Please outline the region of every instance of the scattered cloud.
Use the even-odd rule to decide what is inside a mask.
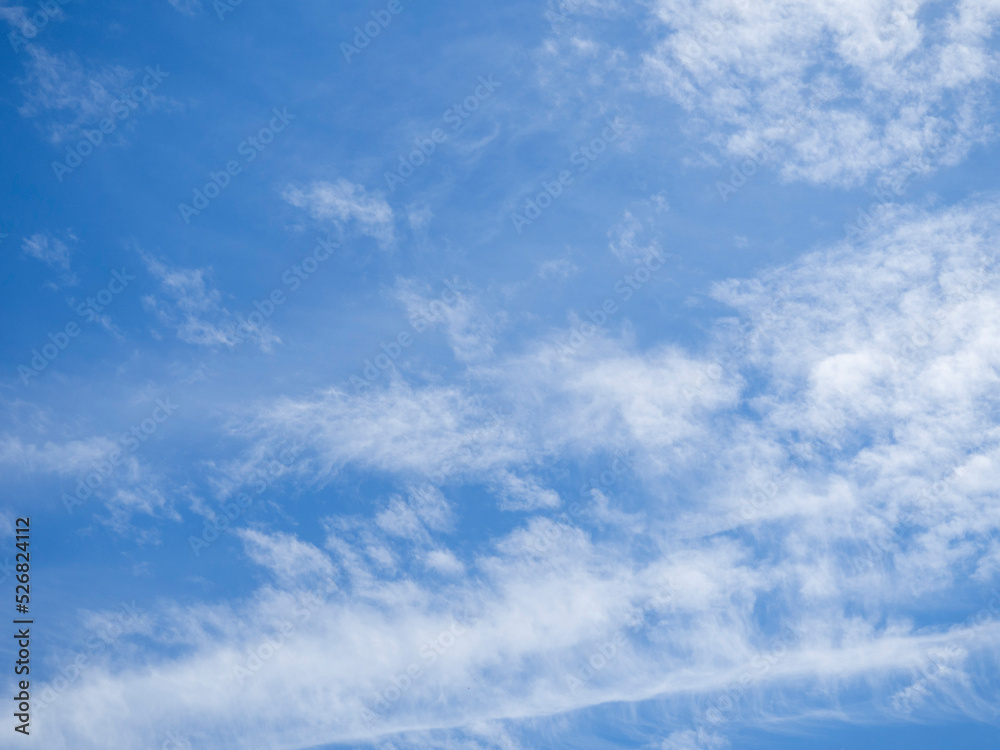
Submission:
[[[190,17],[195,17],[200,14],[203,8],[201,0],[169,0],[170,4],[179,12]]]
[[[71,268],[70,260],[72,252],[65,242],[50,235],[42,233],[37,233],[22,239],[22,249],[25,254],[42,262],[54,269],[61,272],[60,280],[63,285],[70,286],[78,284],[79,280]],[[76,237],[69,233],[68,238],[71,242],[76,242]]]
[[[412,488],[386,497],[370,513],[323,518],[324,549],[289,532],[241,529],[246,554],[273,573],[275,584],[222,608],[179,608],[157,614],[196,646],[155,669],[96,669],[62,696],[44,731],[73,742],[84,729],[74,717],[79,706],[90,706],[94,725],[114,709],[114,742],[124,745],[149,728],[185,724],[223,744],[362,742],[413,728],[462,727],[526,716],[538,719],[621,701],[654,701],[673,730],[657,738],[664,748],[723,747],[724,737],[701,729],[707,719],[697,713],[689,726],[676,727],[677,710],[699,697],[699,706],[724,707],[721,697],[746,672],[756,690],[779,697],[812,685],[848,704],[853,686],[866,684],[864,712],[893,715],[940,693],[974,708],[985,665],[996,665],[1000,619],[974,620],[943,626],[920,620],[934,612],[942,597],[961,590],[971,603],[983,595],[974,571],[991,569],[999,520],[1000,437],[987,404],[995,403],[1000,383],[1000,283],[990,253],[1000,235],[1000,216],[991,200],[926,215],[915,212],[888,218],[869,234],[758,275],[717,284],[714,294],[735,312],[734,320],[719,320],[710,347],[696,355],[673,345],[638,352],[630,340],[597,337],[570,357],[550,340],[471,371],[468,386],[408,385],[397,377],[388,387],[352,396],[330,388],[304,398],[279,398],[233,431],[252,442],[251,456],[273,453],[279,444],[297,444],[304,456],[290,473],[314,487],[336,487],[343,470],[393,477]],[[631,449],[628,492],[587,491],[582,512],[547,488],[543,474],[562,459],[610,464],[614,450]],[[232,679],[235,666],[279,628],[275,613],[291,612],[304,579],[336,582],[247,687]],[[497,504],[525,514],[510,529],[492,531],[470,549],[451,532],[489,487]],[[377,698],[411,663],[421,667],[406,689],[382,705]],[[950,654],[939,678],[914,677],[914,670],[940,652]],[[213,717],[245,710],[259,719],[220,730]],[[791,717],[811,712],[813,699],[780,700]],[[128,692],[131,711],[94,697]],[[447,496],[458,488],[476,489],[460,501]],[[185,691],[163,690],[162,684],[185,684]]]
[[[247,555],[257,564],[268,569],[284,586],[305,585],[316,586],[316,580],[323,581],[333,578],[334,568],[328,556],[315,546],[301,541],[291,535],[282,533],[271,534],[242,528],[238,533],[243,542]]]
[[[150,274],[160,282],[161,296],[147,295],[141,300],[145,309],[156,316],[161,324],[175,329],[180,340],[198,346],[233,348],[245,340],[253,340],[262,351],[269,352],[280,340],[265,323],[257,324],[232,312],[224,305],[221,293],[210,284],[211,269],[188,269],[171,267],[144,252],[142,257]]]
[[[441,326],[457,360],[464,363],[487,360],[493,357],[496,337],[507,318],[503,311],[489,312],[482,300],[468,290],[464,292],[451,289],[438,297],[431,297],[431,291],[410,280],[400,279],[396,283],[395,298],[404,305],[409,320],[419,320],[425,325],[431,327]],[[441,298],[448,295],[452,298],[447,301]]]
[[[132,79],[132,73],[121,66],[105,66],[96,70],[88,68],[72,53],[53,53],[38,45],[32,45],[27,48],[28,59],[26,76],[19,81],[25,100],[18,112],[25,117],[48,116],[45,125],[50,141],[56,145],[77,134],[82,126],[95,126],[102,119],[109,116],[112,104],[120,97]]]
[[[293,206],[305,209],[315,219],[332,222],[342,230],[349,226],[355,228],[359,233],[374,238],[382,248],[389,248],[395,241],[394,230],[395,219],[392,209],[379,192],[370,193],[363,187],[342,178],[333,183],[318,180],[305,189],[288,185],[283,191],[281,196]]]
[[[772,145],[778,149],[781,175],[786,180],[849,187],[875,179],[890,181],[957,163],[972,147],[993,137],[991,101],[997,80],[997,59],[990,43],[1000,12],[994,3],[960,2],[938,14],[931,10],[932,2],[900,0],[873,3],[862,0],[837,0],[821,4],[800,0],[754,5],[735,0],[702,3],[691,0],[657,0],[654,15],[665,32],[661,41],[643,57],[643,76],[650,91],[670,95],[705,126],[698,135],[715,143],[729,159],[739,159]]]
[[[359,259],[342,253],[322,285],[287,310],[300,326],[282,358],[256,355],[282,343],[224,269],[140,252],[151,285],[141,302],[159,344],[166,335],[191,345],[141,348],[145,330],[119,332],[115,361],[100,346],[113,337],[80,337],[72,356],[103,363],[108,392],[66,369],[4,396],[0,469],[39,514],[56,507],[60,517],[49,528],[69,538],[112,539],[120,575],[198,584],[172,598],[166,588],[143,598],[148,611],[125,622],[110,609],[55,620],[66,644],[40,663],[32,700],[36,741],[53,750],[160,746],[182,732],[193,748],[371,746],[519,750],[539,746],[594,747],[626,724],[629,743],[662,750],[724,750],[753,722],[815,727],[817,716],[867,724],[941,720],[994,721],[1000,669],[1000,242],[998,195],[985,194],[951,204],[929,195],[919,206],[886,205],[844,238],[798,252],[790,238],[814,236],[832,217],[806,215],[779,236],[739,206],[726,218],[705,185],[660,167],[714,167],[768,150],[767,164],[785,181],[831,189],[890,185],[957,163],[994,137],[998,0],[551,0],[535,10],[550,27],[536,78],[513,80],[503,108],[520,116],[484,124],[451,154],[436,150],[440,186],[395,205],[365,185],[387,157],[346,140],[341,173],[369,176],[309,181],[295,165],[330,160],[330,154],[270,148],[235,189],[254,213],[246,225],[284,259],[282,214],[384,251]],[[94,126],[133,76],[119,67],[48,50],[33,40],[24,56],[22,116],[35,118],[53,145]],[[562,193],[547,225],[520,236],[486,202],[501,207],[509,190],[555,176],[595,121],[630,122],[623,146]],[[187,389],[180,435],[81,426],[114,423],[171,377]],[[335,90],[388,109],[355,129],[369,144],[387,121],[408,131],[426,120],[413,101],[371,94],[372,49]],[[629,287],[635,302],[596,315],[594,302],[675,237],[692,243],[670,284]],[[386,340],[374,334],[400,310],[425,340],[359,388],[338,384],[365,366],[350,360]],[[23,238],[20,251],[76,285],[75,269],[86,277],[75,236],[42,231]],[[217,146],[184,143],[184,163],[222,169]],[[719,255],[696,258],[709,233],[714,248],[733,252],[739,278],[720,278]],[[457,152],[511,135],[502,155],[480,148],[475,164]],[[34,9],[0,5],[0,18],[20,26]],[[194,17],[206,9],[203,0],[169,0],[175,10]],[[60,500],[74,492],[84,508],[61,514]],[[214,357],[249,340],[249,357]],[[114,628],[114,649],[89,650]],[[655,137],[682,132],[660,155]],[[13,512],[0,510],[0,530],[12,531]],[[470,113],[478,94],[447,111]],[[384,61],[410,47],[381,46]]]

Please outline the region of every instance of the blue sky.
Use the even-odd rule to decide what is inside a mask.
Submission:
[[[0,560],[13,563],[15,518],[32,517],[32,735],[0,730],[0,747],[75,748],[645,748],[660,749],[996,747],[1000,600],[1000,297],[995,133],[1000,5],[994,1],[620,0],[326,4],[161,0],[152,3],[4,2],[0,236],[4,330],[0,345]]]

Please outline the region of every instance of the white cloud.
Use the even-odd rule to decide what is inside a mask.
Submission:
[[[170,4],[179,12],[190,17],[194,17],[201,13],[203,8],[201,0],[169,0]]]
[[[633,342],[599,335],[569,357],[551,340],[469,371],[465,386],[393,384],[352,397],[336,389],[273,402],[239,434],[270,450],[284,441],[306,447],[296,470],[323,487],[345,466],[413,483],[418,489],[386,499],[369,515],[324,518],[326,552],[288,534],[242,532],[250,553],[280,576],[339,571],[338,589],[284,640],[279,651],[243,685],[232,674],[295,607],[293,593],[268,586],[229,608],[180,607],[160,614],[162,632],[180,632],[187,650],[138,669],[98,667],[62,695],[41,729],[47,747],[135,746],[149,731],[181,724],[218,747],[277,744],[299,747],[442,729],[549,716],[590,706],[656,699],[647,715],[663,748],[721,745],[723,736],[674,725],[678,707],[714,705],[748,674],[744,702],[724,719],[755,710],[754,696],[777,695],[775,714],[795,716],[832,704],[844,715],[890,716],[937,695],[965,715],[987,716],[985,674],[994,674],[1000,655],[1000,596],[984,595],[1000,523],[1000,439],[994,406],[1000,395],[1000,282],[990,255],[1000,235],[1000,214],[991,200],[946,211],[888,217],[865,238],[829,247],[752,279],[720,283],[714,293],[737,312],[700,355],[667,344],[639,352]],[[597,492],[587,514],[541,502],[529,517],[469,550],[450,543],[449,530],[488,485],[510,475],[543,492],[536,464],[557,457],[587,461],[627,446],[634,451],[629,493]],[[412,663],[420,670],[372,722],[362,717]],[[945,597],[973,603],[965,616],[923,625]],[[916,672],[941,652],[951,655],[938,680]],[[442,478],[472,496],[458,501],[427,485]],[[585,670],[610,642],[616,646],[599,669]],[[503,406],[500,420],[489,418],[490,405]],[[862,684],[865,705],[851,703]],[[626,512],[626,498],[642,512]]]
[[[579,273],[580,268],[566,258],[559,258],[542,262],[538,267],[538,277],[543,280],[554,279],[567,279]]]
[[[683,730],[671,733],[662,743],[660,750],[715,750],[727,747],[729,742],[715,733],[706,732],[703,728],[698,730]]]
[[[652,254],[661,254],[661,245],[653,239],[643,240],[643,235],[649,233],[643,223],[630,210],[624,210],[621,221],[608,233],[609,241],[609,249],[622,262],[630,265],[644,260]]]
[[[427,205],[413,205],[408,206],[407,221],[412,231],[421,231],[426,229],[433,219],[434,215],[432,210]]]
[[[96,437],[85,440],[72,440],[65,443],[47,442],[40,446],[24,443],[20,438],[7,436],[0,440],[0,462],[21,473],[46,473],[69,474],[78,473],[88,468],[96,461],[102,458],[115,448],[115,443],[107,438]]]
[[[526,459],[523,449],[515,445],[513,435],[473,399],[455,388],[414,390],[397,380],[386,389],[369,391],[366,395],[352,396],[335,387],[307,399],[281,399],[262,411],[246,429],[265,444],[276,444],[282,441],[309,445],[313,455],[301,461],[316,476],[329,481],[346,463],[362,461],[373,467],[422,480],[489,470],[501,465]]]
[[[958,162],[975,145],[993,136],[990,99],[996,82],[997,59],[990,42],[1000,10],[997,3],[968,0],[952,4],[939,18],[930,0],[832,0],[822,3],[800,0],[748,4],[739,0],[657,0],[656,16],[666,31],[664,39],[644,59],[644,77],[651,90],[666,93],[707,124],[702,136],[715,141],[729,158],[742,158],[774,142],[780,155],[780,169],[784,179],[845,186],[855,185],[877,177],[888,180]]]
[[[51,142],[57,144],[77,134],[81,126],[95,126],[101,119],[109,116],[112,103],[122,95],[133,77],[132,73],[119,66],[106,66],[99,70],[88,69],[72,53],[63,55],[50,52],[36,45],[30,45],[26,50],[29,58],[26,77],[19,81],[26,100],[18,111],[25,117],[36,117],[44,114],[51,115],[46,124]]]
[[[154,314],[162,324],[176,329],[178,338],[187,343],[209,347],[220,346],[231,348],[248,339],[255,341],[262,351],[269,352],[280,339],[266,324],[256,325],[233,313],[223,303],[221,293],[209,284],[211,269],[193,269],[173,268],[147,254],[142,254],[149,273],[160,282],[165,300],[152,295],[145,296],[142,301],[146,310]]]
[[[315,546],[302,541],[291,535],[283,533],[275,533],[269,534],[253,530],[243,529],[238,532],[248,555],[255,563],[270,570],[279,582],[287,586],[299,585],[305,583],[315,586],[315,580],[326,581],[334,576],[334,567],[328,556]]]
[[[464,363],[487,360],[493,356],[497,336],[507,317],[503,312],[489,312],[483,302],[469,291],[447,292],[442,294],[441,299],[431,297],[429,290],[422,289],[414,282],[402,279],[397,281],[395,296],[405,307],[409,321],[419,319],[429,326],[442,325],[455,358]],[[443,301],[445,294],[453,298],[448,301]]]
[[[51,491],[51,504],[60,511],[76,512],[80,508],[88,509],[100,521],[121,535],[133,535],[132,518],[138,514],[180,521],[171,498],[163,491],[164,481],[140,457],[129,450],[125,434],[117,440],[102,436],[97,436],[60,442],[49,440],[40,444],[27,442],[20,437],[7,435],[0,438],[0,464],[9,478],[36,479],[60,478],[60,491]],[[148,539],[157,538],[155,531]],[[109,459],[116,455],[115,463]]]
[[[736,403],[739,392],[739,377],[705,378],[706,363],[670,346],[638,354],[629,345],[597,335],[577,351],[566,356],[563,344],[549,342],[525,355],[509,358],[491,371],[491,376],[503,382],[519,418],[533,423],[538,440],[549,448],[584,456],[597,451],[614,452],[635,444],[645,446],[653,463],[673,462],[698,449],[698,438],[705,439],[711,432],[705,413]]]
[[[993,401],[1000,390],[997,353],[1000,342],[1000,297],[994,252],[997,212],[987,203],[926,216],[891,220],[865,241],[813,255],[754,281],[719,285],[717,295],[743,312],[749,326],[728,342],[743,352],[730,366],[759,367],[769,383],[750,401],[762,418],[760,438],[790,446],[788,459],[821,469],[828,492],[842,481],[842,505],[809,510],[832,522],[824,531],[826,539],[857,540],[844,523],[849,517],[862,528],[859,545],[866,550],[875,537],[896,571],[893,585],[920,592],[952,584],[957,567],[978,564],[983,553],[983,537],[1000,527],[1000,515],[992,508],[1000,483],[984,481],[983,466],[995,466],[1000,439],[991,411],[976,406]],[[782,492],[760,513],[785,518],[802,514],[805,505]],[[801,485],[787,487],[788,495],[805,493]],[[960,544],[961,539],[978,539],[978,544]],[[803,544],[811,532],[799,529]],[[798,473],[786,464],[786,477]],[[836,587],[857,585],[842,579]]]
[[[382,530],[391,535],[415,541],[424,541],[427,537],[426,532],[415,511],[399,498],[395,498],[391,502],[389,507],[376,515],[375,522]]]
[[[22,239],[22,250],[26,254],[61,272],[61,282],[66,285],[76,285],[79,280],[72,271],[70,263],[71,250],[62,240],[40,232]],[[70,234],[69,239],[74,242],[76,237]]]
[[[59,240],[42,234],[36,234],[22,240],[22,248],[25,253],[53,267],[69,271],[69,264],[70,252],[67,246]]]
[[[284,189],[281,196],[291,205],[306,209],[313,218],[332,221],[341,229],[351,224],[362,234],[372,237],[384,248],[392,245],[394,241],[394,217],[392,209],[379,191],[369,194],[364,187],[342,178],[334,183],[319,181],[313,183],[306,189],[290,186]]]
[[[450,530],[454,523],[454,514],[450,505],[439,489],[431,485],[421,485],[409,491],[409,503],[423,524],[430,530],[441,532]]]
[[[44,10],[44,21],[38,17],[39,6],[13,5],[8,4],[9,0],[0,0],[0,18],[7,22],[10,27],[20,35],[20,37],[7,37],[16,52],[21,46],[30,47],[42,28],[53,20],[62,20],[65,16],[62,9],[59,5],[45,5]],[[40,28],[35,21],[41,24]]]
[[[30,28],[25,6],[9,6],[5,4],[0,6],[0,17],[9,24],[11,28],[22,33]]]
[[[425,559],[427,567],[441,573],[449,575],[462,575],[465,571],[465,567],[451,551],[442,549],[436,549],[428,552]]]
[[[524,478],[504,471],[500,476],[498,493],[500,497],[500,507],[505,510],[532,511],[547,508],[557,508],[561,503],[558,493],[541,486],[536,479],[529,477]]]

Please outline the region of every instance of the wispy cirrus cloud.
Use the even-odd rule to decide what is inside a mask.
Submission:
[[[341,178],[335,182],[317,181],[306,187],[287,186],[282,192],[282,197],[293,206],[307,210],[312,217],[319,220],[331,221],[342,230],[352,226],[358,233],[374,238],[384,249],[391,246],[395,239],[394,227],[395,219],[393,210],[378,191],[370,193],[362,186]]]
[[[514,5],[485,25],[459,11],[426,24],[404,3],[351,11],[305,6],[288,15],[249,8],[192,62],[189,41],[167,38],[210,4],[175,0],[128,11],[148,33],[128,35],[128,20],[74,14],[94,35],[49,29],[44,44],[72,37],[76,55],[32,43],[22,51],[24,111],[54,144],[107,116],[121,63],[159,49],[191,107],[134,159],[36,189],[27,168],[14,204],[106,242],[90,259],[63,234],[17,229],[14,265],[91,277],[117,254],[108,232],[123,220],[155,233],[164,252],[144,253],[146,326],[123,297],[116,336],[80,337],[55,378],[20,389],[3,404],[12,424],[0,437],[0,465],[13,488],[0,530],[29,510],[57,541],[44,559],[66,573],[66,606],[49,624],[66,645],[39,659],[32,687],[35,743],[54,750],[180,746],[221,748],[354,746],[515,750],[540,747],[710,749],[739,745],[753,728],[825,732],[831,727],[973,726],[994,721],[1000,646],[1000,287],[996,195],[953,198],[989,176],[998,6],[994,0],[658,1],[564,0]],[[268,129],[247,133],[268,90],[310,110],[296,136],[256,151],[255,166],[228,187],[239,199],[201,228],[168,221],[170,187],[226,167],[218,143],[269,142]],[[82,483],[124,440],[113,413],[149,398],[173,377],[185,395],[177,439],[143,442],[90,494]],[[372,189],[406,133],[420,134],[450,101],[468,140],[433,152],[433,166],[392,196]],[[959,163],[986,144],[958,181],[941,174],[915,206],[885,205],[863,229],[822,245],[852,199],[842,188],[887,186]],[[326,263],[285,314],[287,342],[241,315],[275,312],[244,267],[249,256],[302,280]],[[720,204],[703,169],[756,151],[793,191],[762,177],[735,202]],[[93,654],[91,636],[117,624],[95,599],[142,588],[142,614]],[[31,340],[59,345],[36,291],[7,284],[13,320],[42,326]],[[529,233],[510,232],[504,205],[544,189],[550,207]],[[487,115],[474,85],[486,49],[505,93]],[[371,37],[362,67],[328,66],[355,33]],[[311,225],[325,236],[309,259],[296,236]],[[83,504],[64,514],[60,494],[78,487]],[[234,69],[261,86],[196,73]],[[629,124],[613,145],[600,133],[608,122]],[[102,587],[75,586],[79,572],[99,571]],[[330,253],[338,236],[369,254]],[[317,163],[352,178],[315,179]],[[266,37],[266,54],[232,43]],[[251,340],[239,357],[217,356]]]
[[[71,267],[71,249],[65,242],[47,233],[37,233],[22,239],[22,250],[25,254],[42,262],[60,272],[60,280],[63,285],[72,286],[79,284],[79,280]],[[71,242],[76,242],[76,237],[69,232],[67,239]]]
[[[211,270],[203,268],[190,269],[172,267],[148,254],[143,254],[143,259],[150,274],[160,282],[161,295],[146,295],[142,300],[144,308],[155,315],[160,323],[176,330],[177,337],[184,342],[200,346],[232,348],[247,339],[254,340],[262,351],[270,351],[280,340],[267,325],[255,325],[241,318],[226,307],[222,295],[211,283]]]
[[[89,68],[71,53],[52,52],[38,45],[29,47],[26,75],[19,80],[25,100],[19,111],[22,116],[36,118],[44,115],[49,118],[45,125],[50,140],[56,145],[77,134],[80,127],[97,124],[99,120],[109,115],[110,107],[132,79],[132,73],[120,66],[105,66],[98,69]]]
[[[216,712],[252,712],[256,742],[280,735],[293,745],[366,741],[399,733],[447,731],[457,738],[486,722],[550,716],[616,701],[656,701],[654,739],[673,749],[722,743],[730,688],[746,672],[756,693],[779,697],[782,718],[806,715],[825,704],[821,698],[803,698],[803,688],[816,688],[848,715],[901,716],[935,701],[938,710],[983,715],[984,665],[999,661],[1000,620],[989,614],[1000,454],[993,404],[1000,388],[996,335],[1000,328],[1000,282],[989,253],[1000,233],[1000,216],[990,200],[943,211],[890,216],[866,237],[828,247],[750,279],[719,283],[715,292],[737,315],[718,323],[711,346],[696,354],[675,346],[638,352],[634,343],[605,336],[566,359],[549,339],[472,374],[477,387],[392,384],[353,396],[329,389],[308,397],[277,399],[236,432],[257,445],[293,440],[308,457],[289,475],[334,488],[343,468],[411,483],[411,492],[384,498],[368,513],[325,517],[323,541],[256,529],[241,532],[249,558],[273,572],[278,585],[225,608],[160,612],[164,625],[183,619],[194,649],[162,660],[154,677],[138,669],[103,669],[61,698],[66,708],[45,729],[60,742],[82,742],[81,725],[62,718],[93,697],[127,690],[134,713],[118,712],[114,740],[125,744],[148,728],[180,721],[230,747],[249,737],[241,722],[219,730]],[[534,457],[579,462],[606,455],[614,445],[632,450],[633,476],[627,493],[591,493],[586,513],[560,493],[507,510],[524,514],[510,529],[490,532],[471,548],[452,536],[473,498],[448,497],[456,487],[488,487],[497,506],[546,491]],[[319,574],[337,585],[246,687],[229,678],[248,648],[282,627],[274,612],[292,612],[301,581]],[[964,601],[969,616],[939,620],[941,597]],[[163,680],[186,685],[184,696],[161,689]],[[446,589],[423,577],[429,569],[447,578]],[[850,698],[860,684],[867,685],[864,706]],[[504,407],[502,421],[487,418],[489,405]],[[933,680],[925,676],[927,663],[944,665]],[[449,464],[445,485],[431,474]],[[303,718],[289,736],[287,716]]]
[[[202,0],[169,0],[171,6],[175,8],[179,12],[190,17],[195,17],[200,14],[203,9]]]

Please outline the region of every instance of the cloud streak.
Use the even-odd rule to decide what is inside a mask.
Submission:
[[[491,534],[472,550],[457,546],[453,525],[467,513],[464,504],[430,488],[385,500],[377,513],[327,518],[324,543],[309,543],[289,533],[240,530],[249,559],[271,571],[275,581],[245,601],[220,607],[172,608],[156,613],[166,623],[185,623],[186,655],[160,659],[153,672],[107,666],[61,697],[66,710],[48,721],[50,747],[89,747],[86,726],[105,726],[105,711],[115,711],[114,742],[137,742],[149,728],[188,724],[191,734],[234,748],[250,738],[288,748],[555,714],[614,701],[677,701],[705,695],[705,707],[686,728],[660,717],[668,748],[712,742],[727,692],[748,673],[756,690],[777,692],[820,686],[833,698],[866,683],[876,696],[870,711],[890,715],[942,694],[966,709],[983,698],[974,663],[997,663],[1000,601],[971,572],[991,569],[1000,517],[996,514],[998,435],[989,414],[975,406],[996,399],[1000,285],[988,253],[1000,232],[996,208],[986,201],[935,213],[899,215],[865,239],[832,246],[751,279],[718,283],[714,294],[732,307],[742,326],[718,322],[712,349],[697,355],[675,347],[638,354],[625,342],[603,337],[570,361],[559,359],[545,340],[480,372],[476,399],[458,387],[391,385],[352,396],[331,388],[305,400],[279,399],[249,424],[245,436],[264,445],[294,439],[311,457],[297,468],[300,478],[334,485],[345,467],[419,484],[444,464],[449,486],[491,486],[489,503],[523,515],[510,531]],[[605,454],[617,443],[633,450],[641,527],[621,519],[623,496],[591,494],[592,509],[583,514],[541,480],[531,456],[580,460]],[[246,685],[224,679],[240,661],[244,644],[257,644],[306,580],[327,580],[325,601]],[[986,616],[952,624],[932,621],[937,597],[960,590]],[[364,712],[389,684],[402,684],[411,663],[422,669],[374,720]],[[457,623],[464,634],[431,661],[420,649]],[[929,653],[948,653],[947,670],[933,680],[918,674]],[[615,655],[584,681],[577,676],[610,641]],[[941,479],[947,484],[932,503],[920,502],[919,489]],[[416,574],[429,568],[450,582],[441,589]],[[484,404],[503,405],[503,421],[488,423]],[[245,716],[222,731],[214,715]],[[67,718],[91,705],[88,722]]]

